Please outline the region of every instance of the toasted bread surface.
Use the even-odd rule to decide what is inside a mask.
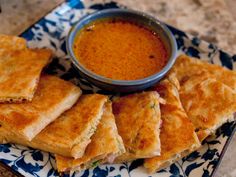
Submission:
[[[197,58],[190,57],[186,55],[180,55],[177,59],[172,69],[171,69],[170,73],[175,73],[177,78],[180,82],[181,85],[183,81],[185,81],[192,78],[190,77],[193,75],[204,73],[208,74],[211,77],[227,85],[236,91],[236,72],[220,66],[213,64],[211,64],[205,61],[197,59]]]
[[[66,156],[77,158],[81,157],[84,153],[87,146],[91,141],[91,137],[94,133],[100,120],[103,113],[104,105],[107,101],[107,96],[98,94],[90,94],[88,95],[82,95],[79,99],[77,103],[69,110],[63,114],[56,120],[46,127],[35,139],[35,141],[45,143],[47,144],[48,148],[57,149],[57,153]]]
[[[7,49],[0,53],[0,102],[14,102],[31,101],[37,88],[38,83],[40,75],[42,70],[48,63],[52,55],[51,50],[47,49],[27,49],[14,51]]]
[[[149,172],[153,173],[161,168],[166,166],[166,164],[171,164],[180,157],[187,154],[191,152],[200,146],[200,143],[198,139],[193,125],[187,116],[186,112],[184,110],[180,101],[179,96],[178,90],[169,80],[165,79],[155,87],[156,91],[159,93],[162,98],[166,100],[166,103],[160,105],[162,123],[160,136],[161,142],[161,154],[162,155],[146,159],[144,165],[148,170]]]
[[[71,171],[78,171],[83,170],[87,168],[94,167],[97,165],[108,161],[107,157],[108,158],[111,156],[115,157],[125,151],[123,143],[120,136],[119,137],[115,122],[114,116],[112,113],[111,103],[106,103],[102,117],[97,129],[91,139],[91,143],[89,144],[88,145],[84,154],[81,158],[76,159],[65,157],[58,155],[54,155],[56,156],[56,160],[57,168],[59,172]]]
[[[25,39],[20,37],[7,35],[1,34],[0,35],[0,52],[2,49],[13,50],[20,50],[25,49],[27,48],[27,44]]]
[[[203,74],[196,75],[192,75],[190,79],[184,82],[185,83],[181,86],[180,93],[180,98],[184,108],[189,118],[193,123],[201,141],[207,137],[207,134],[211,134],[215,132],[216,129],[226,122],[234,120],[234,115],[236,111],[236,93],[233,89],[219,81],[213,78],[209,78],[209,77]]]
[[[122,138],[125,145],[126,151],[127,152],[116,158],[116,162],[130,161],[135,159],[148,157],[160,154],[160,147],[159,130],[161,121],[160,117],[159,100],[159,96],[157,92],[153,91],[138,93],[118,98],[118,99],[113,101],[113,112],[115,116],[118,131]]]
[[[32,101],[31,102],[17,103],[8,103],[0,104],[0,110],[1,108],[0,117],[0,123],[7,128],[16,134],[20,135],[24,139],[31,140],[40,132],[50,123],[56,119],[62,113],[73,106],[73,105],[81,94],[81,89],[69,82],[63,80],[57,77],[48,75],[43,75],[40,80],[38,88]]]
[[[21,138],[23,137],[15,133],[8,133],[5,138],[7,142],[16,143],[29,146],[35,148],[46,151],[54,153],[62,156],[69,157],[77,158],[83,156],[85,150],[87,146],[91,141],[91,137],[94,133],[100,120],[103,113],[103,109],[104,105],[107,100],[107,96],[96,94],[90,94],[81,96],[76,104],[70,109],[65,112],[58,118],[41,131],[33,140],[29,141]]]

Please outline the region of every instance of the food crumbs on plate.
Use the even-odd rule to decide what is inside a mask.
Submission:
[[[109,20],[97,21],[89,24],[80,31],[78,33],[75,39],[73,49],[77,59],[79,60],[84,67],[93,72],[104,77],[119,80],[135,80],[144,78],[152,75],[161,70],[165,65],[167,61],[167,51],[163,43],[158,35],[152,31],[142,26],[123,20],[113,20]]]

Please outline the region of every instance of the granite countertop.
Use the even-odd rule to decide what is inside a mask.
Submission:
[[[232,55],[236,53],[236,13],[235,9],[236,5],[236,0],[174,0],[170,1],[162,0],[147,0],[143,1],[137,0],[116,0],[129,7],[150,13],[165,22],[185,31],[201,38],[202,39],[215,44]],[[0,33],[16,35],[21,33],[28,27],[53,8],[60,4],[63,0],[18,0],[0,0],[0,20],[1,24],[0,29]],[[235,134],[232,140],[217,172],[216,173],[216,177],[236,177],[236,136]],[[0,166],[0,176],[15,176],[12,173]]]

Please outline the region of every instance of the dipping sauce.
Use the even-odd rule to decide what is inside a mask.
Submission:
[[[159,36],[150,30],[144,27],[127,21],[115,20],[103,20],[101,21],[96,21],[88,25],[78,32],[74,42],[73,49],[76,57],[85,68],[99,75],[116,80],[135,80],[144,78],[152,75],[161,70],[167,64],[167,51]]]

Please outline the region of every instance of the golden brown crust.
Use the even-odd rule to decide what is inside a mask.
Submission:
[[[166,104],[160,105],[162,122],[160,137],[161,141],[161,155],[151,158],[145,159],[144,165],[148,170],[148,171],[153,173],[159,169],[164,167],[168,164],[170,164],[180,157],[181,157],[184,152],[191,152],[200,146],[200,144],[196,134],[194,130],[194,126],[188,118],[181,104],[177,88],[168,80],[164,80],[155,87],[160,96],[166,100]]]
[[[121,142],[123,144],[118,144],[117,138],[119,138],[119,137],[115,123],[114,115],[112,113],[111,103],[106,103],[103,115],[95,133],[94,134],[91,139],[91,143],[87,146],[85,153],[81,158],[77,159],[67,158],[62,156],[56,155],[56,158],[57,168],[59,172],[63,172],[71,170],[74,171],[78,171],[91,167],[93,161],[99,161],[106,162],[106,159],[102,159],[107,157],[112,154],[112,155],[116,156],[122,152],[120,151],[124,151],[123,143]],[[119,145],[123,147],[123,149],[120,149]]]
[[[200,60],[196,58],[192,58],[186,55],[180,55],[177,59],[170,73],[175,73],[177,78],[180,82],[180,84],[185,80],[189,79],[193,75],[204,73],[205,73],[219,81],[227,85],[233,89],[236,90],[236,72],[222,67],[217,65],[211,64],[207,62]]]
[[[15,51],[7,50],[0,52],[0,102],[21,102],[24,100],[32,100],[34,94],[37,86],[41,71],[45,65],[47,65],[52,55],[51,50],[47,49],[36,49],[32,50],[28,49],[20,50]]]
[[[154,91],[145,92],[134,94],[119,98],[113,102],[113,112],[115,116],[117,125],[118,131],[122,138],[124,142],[125,146],[127,152],[116,159],[116,162],[127,161],[133,160],[133,159],[149,157],[151,156],[160,154],[160,148],[159,129],[161,120],[160,120],[159,97],[158,93]]]
[[[195,127],[197,132],[202,131],[198,133],[201,139],[206,138],[207,134],[211,134],[220,126],[225,122],[230,121],[234,119],[234,114],[236,111],[236,92],[226,85],[212,78],[210,78],[203,74],[197,75],[192,75],[190,79],[185,82],[181,87],[180,91],[180,95],[181,101],[186,112],[188,116],[193,123]]]
[[[32,141],[28,141],[24,139],[20,136],[14,132],[10,132],[10,134],[5,136],[9,143],[10,142],[25,145],[42,150],[47,151],[65,156],[78,158],[76,157],[81,156],[84,154],[85,149],[90,142],[90,137],[93,135],[100,120],[103,112],[103,106],[107,100],[107,96],[96,94],[89,95],[85,95],[81,96],[76,104],[72,108],[65,112],[58,118],[41,131]]]
[[[197,135],[200,142],[201,142],[205,139],[214,132],[210,132],[209,130],[199,130],[198,132],[197,130]]]
[[[81,90],[77,87],[71,83],[54,76],[45,75],[41,77],[38,88],[32,101],[19,104],[14,103],[14,104],[7,103],[5,104],[0,104],[0,110],[1,108],[0,117],[0,123],[7,128],[13,132],[19,135],[23,138],[27,140],[31,140],[44,128],[51,122],[55,120],[58,116],[66,110],[71,108],[81,94]]]
[[[77,103],[69,110],[63,114],[56,120],[46,127],[39,135],[35,137],[34,141],[45,143],[51,148],[59,150],[64,147],[64,151],[57,153],[62,155],[77,158],[81,157],[84,153],[85,149],[90,142],[90,138],[94,133],[100,120],[102,115],[105,102],[107,102],[108,97],[104,95],[96,94],[92,94],[88,95],[82,95],[79,99]]]
[[[7,143],[6,136],[7,131],[0,125],[0,144],[4,144]]]
[[[181,89],[180,93],[181,101],[190,119],[192,120],[197,132],[200,141],[203,141],[206,137],[214,132],[220,126],[227,121],[230,121],[234,119],[233,113],[235,112],[235,104],[232,102],[235,98],[235,94],[232,92],[236,91],[236,72],[227,69],[220,66],[214,65],[198,59],[189,57],[185,55],[180,55],[177,60],[169,75],[175,75],[178,79],[180,81]]]
[[[14,50],[19,50],[26,49],[27,47],[26,40],[23,38],[21,38],[16,36],[12,36],[8,35],[0,34],[0,52],[1,50],[1,49]]]

